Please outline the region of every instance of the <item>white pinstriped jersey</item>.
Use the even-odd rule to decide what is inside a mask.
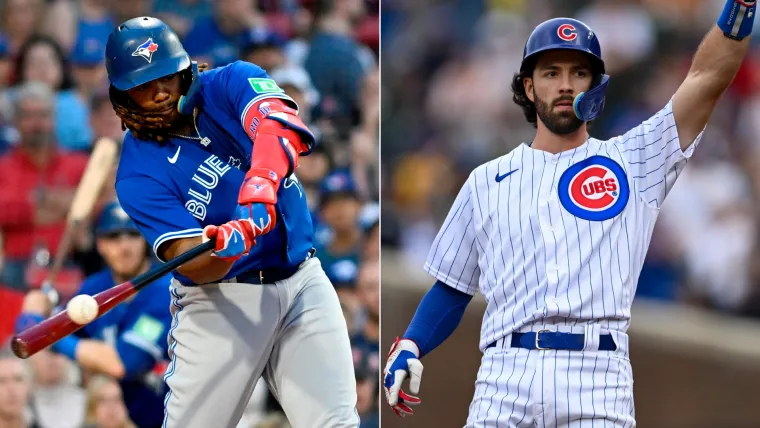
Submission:
[[[590,139],[577,148],[555,154],[537,150],[523,144],[508,154],[479,166],[471,174],[456,199],[430,250],[425,269],[438,280],[465,293],[473,294],[479,289],[488,302],[481,330],[480,349],[516,331],[525,331],[536,325],[579,326],[593,324],[604,330],[625,333],[629,325],[631,304],[659,208],[701,138],[701,133],[685,152],[681,150],[670,101],[662,110],[624,135],[605,141]]]

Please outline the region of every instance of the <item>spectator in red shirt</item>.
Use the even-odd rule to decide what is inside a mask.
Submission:
[[[19,135],[19,141],[9,152],[0,158],[0,228],[4,236],[3,248],[4,264],[0,277],[0,283],[25,292],[24,271],[34,249],[40,245],[52,252],[56,249],[64,231],[65,221],[74,192],[84,170],[88,157],[82,154],[61,152],[58,148],[54,136],[54,95],[47,85],[37,82],[29,82],[20,86],[13,110],[13,120]]]

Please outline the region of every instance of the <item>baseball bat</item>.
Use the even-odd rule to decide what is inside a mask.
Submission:
[[[52,266],[41,286],[41,290],[47,295],[53,307],[58,304],[59,296],[54,286],[54,282],[72,248],[74,238],[83,223],[91,213],[101,193],[103,185],[115,162],[118,149],[118,143],[112,139],[102,138],[96,142],[73,198],[67,217],[67,224],[63,235],[56,250]]]
[[[98,317],[102,316],[120,303],[124,301],[158,278],[178,268],[185,263],[213,249],[216,241],[212,239],[195,247],[184,253],[138,276],[131,280],[112,287],[93,296],[98,305]],[[25,330],[14,336],[11,342],[13,352],[17,357],[25,359],[35,354],[41,350],[53,344],[65,336],[75,332],[84,326],[73,322],[64,310],[40,323]]]

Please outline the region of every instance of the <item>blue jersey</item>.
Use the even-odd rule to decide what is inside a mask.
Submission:
[[[172,321],[170,310],[171,298],[169,288],[170,276],[166,275],[141,290],[133,299],[118,305],[77,332],[78,337],[100,340],[113,345],[117,350],[124,364],[126,374],[121,383],[125,402],[131,419],[140,427],[151,427],[160,426],[163,420],[164,412],[163,402],[167,390],[161,373],[154,372],[154,368],[159,367],[168,361],[168,342],[167,337]],[[115,283],[110,269],[104,269],[86,279],[77,294],[93,295],[113,287]]]
[[[220,225],[234,219],[239,189],[251,162],[252,143],[243,126],[252,106],[259,101],[270,98],[289,99],[261,68],[250,63],[239,61],[200,74],[202,106],[197,117],[198,131],[203,140],[174,137],[162,144],[139,140],[130,132],[126,133],[116,180],[118,200],[159,256],[159,248],[163,243],[175,239],[200,236],[205,225]],[[294,174],[282,181],[277,196],[277,223],[272,231],[258,238],[248,255],[237,260],[224,280],[250,270],[262,270],[295,266],[304,261],[312,247],[313,227],[303,188]],[[185,285],[194,283],[176,272],[175,277]]]

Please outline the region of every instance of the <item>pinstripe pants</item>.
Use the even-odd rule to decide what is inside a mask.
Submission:
[[[583,427],[632,428],[636,426],[633,398],[633,383],[631,366],[627,357],[619,352],[601,351],[572,351],[534,350],[493,347],[485,350],[477,377],[475,394],[469,410],[466,428],[505,427],[524,428],[579,428]]]

